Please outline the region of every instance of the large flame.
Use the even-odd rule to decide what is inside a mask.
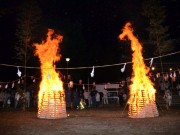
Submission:
[[[40,84],[40,90],[38,94],[38,117],[41,118],[54,119],[66,117],[66,108],[64,91],[63,87],[63,83],[60,78],[58,73],[55,71],[55,67],[54,63],[60,60],[59,48],[59,43],[62,42],[63,36],[54,34],[54,30],[50,29],[49,28],[47,35],[47,39],[40,44],[33,44],[36,48],[35,53],[39,57],[41,65],[41,70],[42,80]]]
[[[131,48],[133,52],[132,57],[133,68],[133,72],[132,79],[131,78],[132,83],[130,86],[130,96],[128,101],[129,105],[129,111],[128,113],[130,117],[135,118],[154,117],[159,115],[157,109],[155,102],[155,95],[156,91],[153,86],[153,84],[149,78],[148,76],[149,68],[145,65],[142,54],[142,46],[139,42],[137,38],[133,35],[133,30],[131,26],[131,23],[127,22],[122,30],[122,34],[118,35],[121,40],[125,40],[127,37],[131,42]]]

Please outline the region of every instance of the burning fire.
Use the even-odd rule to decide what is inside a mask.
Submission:
[[[131,78],[132,83],[130,86],[130,96],[128,101],[129,107],[129,113],[128,111],[129,117],[136,118],[155,117],[159,115],[159,113],[158,113],[155,101],[155,95],[156,91],[153,86],[153,84],[147,75],[149,71],[149,68],[145,66],[145,64],[143,60],[142,51],[142,46],[139,42],[137,38],[133,35],[133,30],[131,26],[131,23],[127,22],[122,30],[122,34],[118,35],[121,40],[125,40],[127,37],[131,42],[131,48],[133,52],[132,57],[133,69],[133,73],[132,80]]]
[[[41,71],[42,79],[40,85],[40,90],[38,94],[38,118],[54,119],[67,117],[66,110],[65,96],[63,87],[63,83],[60,78],[58,73],[55,71],[55,67],[54,63],[60,60],[60,54],[58,54],[59,50],[59,43],[62,42],[63,36],[54,34],[54,30],[50,29],[49,28],[47,35],[47,39],[40,44],[33,44],[36,48],[35,53],[39,57],[41,65]]]

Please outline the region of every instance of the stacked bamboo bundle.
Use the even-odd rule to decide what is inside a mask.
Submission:
[[[63,92],[55,91],[48,91],[43,93],[42,99],[43,100],[39,101],[41,105],[40,107],[39,105],[38,112],[38,117],[40,118],[51,119],[55,119],[66,118],[67,116],[66,111],[66,107],[65,96]]]
[[[149,95],[145,92],[147,91],[141,90],[141,97],[136,96],[132,96],[131,99],[129,106],[129,111],[128,113],[129,117],[134,118],[140,118],[155,117],[159,116],[159,115],[156,105],[155,101],[151,100],[150,99],[148,96]]]

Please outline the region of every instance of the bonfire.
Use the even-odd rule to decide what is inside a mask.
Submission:
[[[38,118],[53,119],[63,118],[67,117],[66,110],[65,93],[64,95],[63,83],[59,75],[56,71],[55,68],[55,62],[59,61],[61,56],[62,55],[58,54],[59,50],[59,43],[61,43],[63,38],[61,35],[54,34],[54,30],[50,29],[49,28],[47,35],[47,39],[40,44],[33,44],[36,48],[35,53],[35,55],[38,55],[41,65],[41,71],[42,79],[40,85],[40,89],[38,95]]]
[[[142,53],[142,46],[138,40],[133,34],[133,29],[131,25],[131,23],[127,22],[122,30],[122,34],[118,35],[121,40],[129,39],[131,42],[131,49],[133,52],[132,57],[132,61],[133,65],[132,66],[133,70],[133,74],[131,79],[132,83],[130,86],[130,96],[128,101],[129,107],[128,115],[132,118],[140,118],[151,117],[155,117],[159,116],[159,114],[156,105],[155,99],[155,95],[156,91],[148,75],[150,68],[149,68],[145,65]]]

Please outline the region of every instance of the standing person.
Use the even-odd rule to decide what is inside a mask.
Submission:
[[[71,90],[68,84],[68,87],[65,91],[65,97],[66,103],[66,107],[69,107],[67,108],[71,107]]]
[[[120,90],[118,97],[119,97],[119,103],[122,108],[124,105],[123,90]]]
[[[7,108],[10,108],[11,104],[10,95],[7,100]]]
[[[84,92],[83,87],[82,80],[80,78],[78,86],[77,87],[77,88],[79,95],[80,98],[83,99],[83,95],[84,97],[83,92]]]
[[[165,91],[165,94],[163,98],[165,99],[166,103],[166,108],[169,109],[170,105],[171,107],[172,101],[172,96],[170,91],[168,90],[169,91]]]
[[[88,90],[84,90],[84,101],[85,99],[86,108],[90,107],[89,106],[89,97],[90,95]]]
[[[160,92],[161,96],[164,96],[165,92],[165,83],[163,79],[161,82],[160,80]]]
[[[14,102],[15,98],[14,94],[16,93],[12,92],[11,91],[10,96],[11,107],[14,108]]]
[[[7,91],[4,91],[3,98],[3,107],[4,109],[7,105],[8,96]]]
[[[70,81],[69,83],[70,97],[70,108],[73,109],[73,105],[74,95],[74,88],[73,90],[74,85],[73,81]]]
[[[4,107],[3,106],[3,99],[4,101],[3,97],[4,98],[3,94],[4,94],[2,90],[0,92],[0,108]]]
[[[92,89],[90,94],[92,103],[92,107],[95,107],[96,105],[96,90],[94,89]]]
[[[33,96],[33,101],[34,99],[33,106],[36,107],[38,106],[38,92],[35,92]]]
[[[26,107],[29,108],[30,106],[30,91],[28,89],[25,94],[26,102]]]
[[[79,104],[78,102],[79,106],[78,104],[78,109],[80,109],[84,108],[83,102],[84,98],[84,93],[83,95],[84,92],[83,87],[82,80],[80,79],[76,89],[77,89],[78,96],[78,100]]]
[[[164,83],[165,91],[169,90],[170,88],[170,84],[169,80],[165,80]]]
[[[17,109],[17,108],[19,104],[19,100],[21,96],[20,95],[18,91],[17,93],[16,91],[15,96],[14,108]]]
[[[78,90],[76,88],[73,92],[73,105],[74,109],[79,109],[80,107],[79,108],[80,103],[80,99]]]
[[[10,108],[11,104],[11,96],[10,92],[7,92],[7,107]]]
[[[107,93],[108,93],[106,89],[104,87],[103,94],[103,104],[108,104],[108,98]]]
[[[89,107],[92,107],[92,101],[91,92],[92,90],[89,91],[89,96],[88,100],[89,104]]]
[[[99,92],[96,92],[96,97],[95,95],[96,101],[96,107],[99,107],[100,101],[100,96]]]
[[[125,103],[127,100],[127,94],[125,93],[123,93],[123,99]]]

